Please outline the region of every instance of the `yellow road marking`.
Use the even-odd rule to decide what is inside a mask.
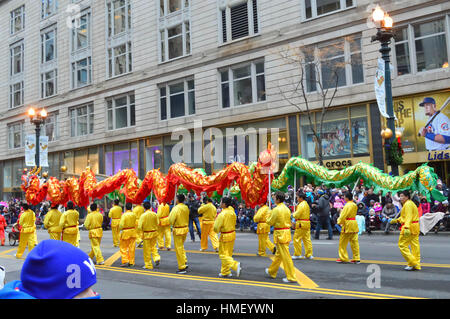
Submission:
[[[0,253],[0,255],[5,255],[10,252],[16,250],[17,250],[17,248],[13,248],[8,250],[7,250]]]
[[[315,288],[319,287],[318,285],[302,272],[298,269],[299,268],[294,267],[295,271],[295,275],[297,279],[298,284],[302,287],[305,288]],[[283,270],[284,269],[283,264],[282,262],[280,265],[280,266]],[[271,257],[270,258],[273,262],[274,258],[275,257]]]
[[[406,261],[402,262],[391,261],[371,260],[361,260],[360,262],[364,264],[375,264],[396,265],[406,265]],[[421,266],[424,267],[446,268],[450,268],[450,264],[441,264],[425,263],[421,263]],[[325,261],[330,261],[335,262],[337,258],[336,258],[315,257],[314,256],[314,260]]]
[[[117,252],[110,257],[105,261],[105,266],[110,266],[121,257],[120,252],[119,250],[118,252]]]
[[[319,288],[305,288],[294,286],[288,284],[270,283],[265,282],[236,279],[227,279],[207,277],[200,276],[182,275],[133,269],[120,269],[116,267],[97,266],[98,269],[125,273],[138,274],[165,278],[178,279],[217,283],[223,283],[241,285],[270,288],[286,290],[298,292],[302,292],[331,295],[336,296],[347,296],[360,298],[377,299],[397,299],[401,298],[406,299],[424,299],[415,297],[384,294],[379,294],[367,292],[349,291],[329,289]]]

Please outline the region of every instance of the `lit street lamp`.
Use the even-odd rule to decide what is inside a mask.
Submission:
[[[378,6],[372,13],[372,18],[377,26],[377,34],[372,37],[372,42],[377,41],[381,42],[381,49],[379,50],[385,63],[385,85],[386,111],[389,117],[387,119],[387,127],[393,132],[395,132],[395,121],[392,96],[391,78],[390,67],[390,56],[389,54],[391,49],[389,46],[391,38],[394,36],[392,30],[394,20]],[[397,163],[390,163],[392,170],[392,174],[397,177],[399,173]],[[395,135],[388,139],[391,146]]]
[[[43,107],[42,109],[38,111],[31,107],[28,111],[27,115],[29,116],[30,120],[30,122],[34,124],[35,125],[36,143],[36,151],[35,155],[36,167],[40,168],[40,128],[42,124],[44,124],[45,120],[47,117],[47,112]]]

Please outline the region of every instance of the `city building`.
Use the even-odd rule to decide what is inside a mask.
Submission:
[[[25,167],[25,136],[35,132],[27,114],[28,107],[46,108],[49,115],[41,133],[49,137],[48,174],[60,178],[78,176],[88,165],[101,179],[125,168],[133,168],[142,179],[148,170],[159,168],[165,173],[173,162],[171,152],[177,141],[170,137],[175,128],[191,129],[193,149],[203,151],[207,145],[203,137],[239,127],[238,136],[254,128],[260,145],[257,149],[247,147],[243,155],[232,149],[232,158],[222,155],[222,161],[194,161],[199,152],[192,152],[190,166],[203,168],[210,174],[220,169],[231,160],[241,160],[247,163],[261,151],[266,141],[270,140],[278,146],[281,166],[293,155],[315,160],[315,148],[310,124],[303,99],[296,99],[302,113],[289,99],[292,86],[298,83],[299,71],[283,53],[305,47],[310,54],[305,61],[320,60],[319,69],[305,67],[305,94],[318,126],[322,102],[320,92],[338,86],[337,92],[324,118],[323,126],[325,167],[336,169],[362,161],[386,170],[380,130],[385,126],[375,99],[374,79],[380,44],[370,40],[377,30],[369,18],[376,2],[367,0],[181,0],[2,0],[0,4],[0,52],[4,58],[0,63],[0,146],[0,198],[21,197],[21,176]],[[377,3],[394,18],[395,39],[391,45],[393,70],[392,84],[397,125],[403,132],[404,163],[400,168],[402,173],[428,161],[448,184],[450,168],[448,150],[433,151],[426,149],[424,138],[417,134],[428,118],[419,105],[425,97],[434,97],[438,109],[450,93],[448,60],[450,56],[450,2],[443,0],[410,0],[384,1]],[[230,146],[230,140],[223,138],[224,153]],[[201,120],[201,135],[193,132]],[[322,81],[322,89],[316,85],[315,79]],[[270,134],[272,128],[278,129],[278,134]],[[249,144],[251,137],[247,136],[244,143]],[[450,115],[450,108],[443,113]]]

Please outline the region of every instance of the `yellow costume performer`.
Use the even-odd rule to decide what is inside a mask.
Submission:
[[[103,216],[97,209],[97,205],[92,203],[90,208],[91,212],[87,216],[84,225],[89,232],[89,237],[91,244],[91,252],[88,254],[91,259],[93,259],[95,255],[96,264],[100,264],[100,265],[104,264],[104,259],[100,247],[101,241],[103,234],[102,224],[103,222]]]
[[[222,198],[221,206],[222,210],[215,220],[214,227],[214,232],[219,233],[220,231],[219,248],[219,257],[221,261],[221,272],[219,273],[219,277],[232,277],[231,270],[236,271],[236,276],[239,277],[241,270],[241,263],[232,258],[236,234],[235,230],[236,226],[236,215],[231,203],[231,199],[227,197]]]
[[[60,223],[59,225],[62,230],[62,240],[75,246],[78,247],[79,229],[78,230],[79,215],[78,211],[75,210],[73,202],[69,201],[67,205],[68,210],[63,213],[60,219]]]
[[[353,197],[351,193],[346,193],[344,196],[346,203],[343,208],[337,221],[337,224],[342,226],[340,235],[338,252],[339,254],[339,258],[336,262],[340,263],[344,263],[349,262],[349,259],[347,248],[348,243],[350,242],[350,246],[353,254],[353,258],[350,262],[352,263],[359,264],[360,262],[360,251],[359,247],[358,236],[359,228],[356,220],[357,210],[357,205],[352,201],[352,197]]]
[[[198,212],[202,216],[201,225],[201,251],[207,250],[208,246],[208,235],[214,250],[217,251],[218,249],[219,243],[217,235],[214,231],[214,223],[217,213],[217,209],[209,198],[204,201],[208,202],[203,204],[199,207]]]
[[[267,256],[266,252],[266,248],[270,250],[273,254],[275,246],[270,240],[269,235],[270,231],[270,227],[267,223],[267,219],[270,214],[270,211],[267,205],[264,205],[260,208],[259,208],[253,219],[258,224],[256,233],[258,234],[258,251],[257,256]]]
[[[119,205],[119,200],[116,199],[114,202],[114,206],[110,209],[108,216],[111,220],[111,228],[112,232],[113,244],[114,248],[119,246],[119,238],[120,232],[119,227],[120,221],[122,214],[122,209]]]
[[[277,206],[272,210],[267,222],[270,226],[274,226],[274,242],[276,246],[276,253],[273,261],[270,267],[266,269],[266,274],[273,278],[276,278],[277,272],[282,262],[286,277],[282,279],[285,282],[297,282],[294,265],[289,251],[289,244],[291,240],[291,213],[288,207],[284,204],[285,194],[277,191],[275,202]]]
[[[189,209],[184,203],[185,198],[183,194],[179,194],[177,197],[177,205],[173,207],[169,215],[169,221],[173,228],[173,234],[174,244],[178,266],[178,270],[177,273],[186,273],[188,267],[187,263],[187,259],[184,247],[184,243],[188,232],[189,214]]]
[[[126,203],[126,212],[122,216],[120,221],[119,228],[122,231],[120,235],[120,249],[122,265],[120,266],[133,266],[135,263],[135,255],[136,231],[136,215],[131,211],[132,207],[132,203]]]
[[[156,247],[158,232],[157,234],[158,225],[159,221],[157,216],[154,212],[150,210],[150,203],[145,202],[143,207],[147,210],[141,216],[138,223],[138,230],[142,232],[143,236],[143,245],[144,269],[153,269],[152,260],[152,254],[153,256],[153,261],[155,262],[155,266],[158,266],[160,262],[160,256]]]
[[[295,231],[293,240],[294,246],[294,254],[292,259],[300,259],[302,258],[313,259],[313,250],[310,231],[311,227],[310,222],[310,208],[303,194],[298,195],[299,203],[295,212],[293,215],[296,221]],[[304,257],[302,254],[302,241],[304,246],[305,252]]]
[[[62,214],[57,208],[57,205],[56,207],[52,207],[52,209],[45,215],[44,222],[44,226],[47,230],[49,234],[50,238],[50,239],[59,240],[61,239],[61,234],[62,230],[59,225]]]
[[[145,211],[142,205],[137,205],[133,208],[133,212],[136,216],[136,243],[140,248],[143,243],[142,236],[142,232],[137,229],[138,223],[141,216],[144,212]]]
[[[168,218],[170,213],[170,208],[168,204],[161,203],[158,208],[157,212],[157,216],[159,221],[158,230],[158,245],[159,249],[164,249],[165,246],[169,251],[171,248],[171,230],[170,223]]]
[[[409,192],[400,192],[400,200],[403,205],[399,218],[391,221],[391,224],[399,222],[402,225],[398,243],[398,246],[402,255],[407,262],[407,266],[404,270],[420,270],[421,268],[420,261],[421,263],[420,249],[419,236],[420,230],[418,208],[410,198]]]
[[[35,246],[36,225],[35,224],[35,213],[29,208],[28,204],[23,204],[23,208],[24,210],[20,217],[19,222],[20,227],[21,225],[20,237],[18,249],[16,254],[16,258],[21,258],[28,245],[28,251],[31,251]]]

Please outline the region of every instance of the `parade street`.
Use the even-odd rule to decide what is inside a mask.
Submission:
[[[188,260],[189,270],[187,274],[176,274],[177,266],[175,251],[160,251],[161,263],[156,270],[143,270],[143,249],[136,248],[136,266],[122,268],[118,249],[112,246],[111,231],[105,231],[101,246],[106,265],[97,266],[97,284],[93,287],[103,298],[110,299],[243,299],[255,299],[344,298],[369,299],[450,298],[450,256],[448,252],[449,235],[445,233],[420,236],[422,271],[404,272],[405,263],[397,247],[398,233],[386,234],[360,235],[361,264],[336,264],[339,237],[335,236],[332,240],[327,240],[323,233],[320,240],[312,240],[315,260],[294,260],[298,283],[283,283],[284,272],[281,268],[276,279],[267,278],[264,271],[270,264],[273,255],[269,253],[267,257],[256,257],[257,237],[254,233],[237,231],[237,235],[233,258],[242,263],[242,272],[239,278],[219,278],[220,262],[218,255],[211,248],[201,253],[199,239],[192,243],[188,235],[185,245]],[[0,246],[0,264],[6,268],[6,282],[20,279],[20,271],[24,260],[17,260],[14,256],[18,246]],[[81,231],[81,241],[80,248],[86,252],[91,250],[87,231]],[[37,230],[38,242],[48,238],[48,232],[41,230]],[[291,255],[294,250],[291,243]]]

